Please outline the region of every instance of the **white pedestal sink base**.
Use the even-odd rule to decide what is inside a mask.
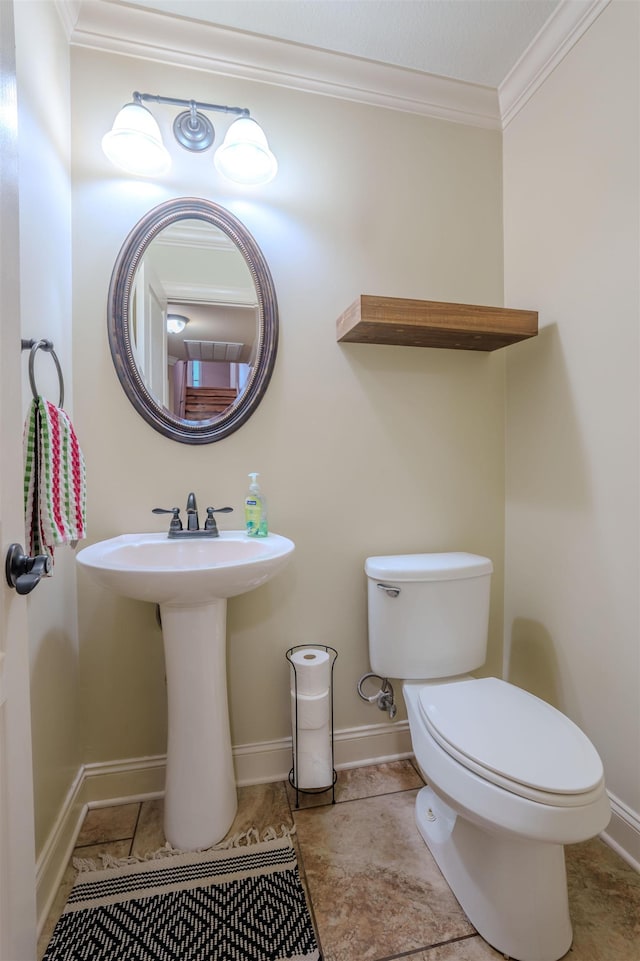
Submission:
[[[172,846],[186,850],[204,849],[218,842],[227,834],[236,814],[237,804],[228,715],[226,673],[226,599],[257,588],[272,578],[288,563],[295,546],[292,541],[273,532],[263,538],[249,537],[245,531],[221,531],[218,538],[180,536],[172,538],[160,533],[124,534],[86,547],[77,554],[77,560],[103,587],[133,599],[161,605],[168,695],[169,725],[165,805],[165,836]]]
[[[160,605],[167,677],[169,731],[168,736],[164,826],[166,838],[173,847],[183,850],[196,850],[211,847],[227,834],[237,812],[237,797],[232,756],[227,697],[226,662],[226,599],[216,599],[205,604],[185,607],[164,604]]]

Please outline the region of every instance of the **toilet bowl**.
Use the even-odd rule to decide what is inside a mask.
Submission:
[[[401,677],[414,754],[426,783],[416,798],[416,823],[419,832],[472,924],[493,947],[517,961],[558,961],[570,949],[572,939],[563,844],[586,840],[603,831],[611,817],[601,761],[589,739],[568,717],[535,696],[498,678],[476,678],[467,673],[485,661],[491,562],[473,554],[451,553],[368,558],[366,565],[369,605],[369,644],[372,669],[383,676]]]
[[[469,678],[445,682],[404,682],[403,687],[414,753],[422,772],[442,798],[480,826],[531,840],[563,844],[586,840],[606,828],[610,814],[601,761],[589,739],[564,715],[528,692],[495,678]]]
[[[489,943],[509,957],[525,961],[556,961],[568,951],[572,943],[563,844],[588,839],[606,828],[610,813],[599,757],[585,735],[569,719],[540,700],[496,678],[485,678],[439,683],[404,682],[403,689],[415,757],[427,783],[416,799],[416,824],[421,835],[472,924]],[[497,724],[505,703],[510,707],[507,726]]]

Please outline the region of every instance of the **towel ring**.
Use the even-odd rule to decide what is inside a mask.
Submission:
[[[47,339],[35,340],[27,340],[23,339],[21,342],[22,350],[30,349],[29,364],[29,379],[33,397],[37,400],[39,395],[35,381],[34,368],[35,354],[41,349],[51,354],[51,356],[55,364],[58,376],[60,395],[58,407],[62,408],[64,401],[64,381],[61,366],[58,358],[55,352],[53,342]]]

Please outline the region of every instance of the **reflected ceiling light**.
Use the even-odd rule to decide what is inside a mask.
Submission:
[[[173,314],[169,313],[166,318],[167,324],[167,332],[171,334],[177,334],[183,331],[186,326],[189,322],[189,318],[179,314]]]
[[[251,117],[247,108],[231,107],[143,93],[134,92],[132,102],[125,105],[117,115],[112,129],[103,137],[102,144],[106,156],[117,166],[130,173],[151,177],[166,172],[171,164],[170,156],[163,143],[158,123],[142,101],[188,107],[177,115],[173,124],[173,132],[179,144],[189,151],[202,152],[213,145],[215,132],[210,120],[200,111],[216,111],[238,115],[229,128],[223,142],[214,155],[214,163],[217,170],[228,179],[240,184],[264,184],[273,179],[277,171],[277,162],[268,145],[266,137],[258,123]]]

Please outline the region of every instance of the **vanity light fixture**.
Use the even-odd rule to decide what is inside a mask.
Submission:
[[[214,163],[217,170],[228,179],[240,184],[266,184],[276,176],[278,162],[270,150],[264,133],[247,108],[232,107],[135,92],[131,102],[125,105],[116,116],[112,129],[102,139],[103,151],[111,162],[129,173],[146,176],[152,176],[167,172],[171,163],[170,155],[163,143],[158,123],[142,101],[188,107],[176,116],[173,125],[173,132],[179,144],[189,151],[200,152],[212,146],[216,135],[213,126],[202,110],[223,112],[237,116],[228,129],[222,144],[214,153]]]
[[[174,314],[168,313],[166,319],[167,332],[170,334],[176,334],[181,333],[189,322],[189,318],[179,314]]]

